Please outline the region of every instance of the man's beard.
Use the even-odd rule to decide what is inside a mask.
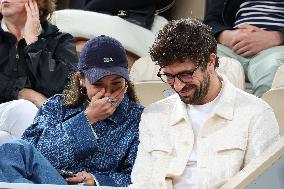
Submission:
[[[182,96],[178,93],[180,97],[181,100],[186,104],[190,104],[194,105],[201,101],[208,93],[210,80],[210,76],[209,74],[205,74],[203,82],[198,86],[193,84],[187,84],[178,92],[184,92],[192,90],[195,90],[194,93],[189,96]]]

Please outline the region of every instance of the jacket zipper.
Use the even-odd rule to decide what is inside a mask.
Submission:
[[[15,47],[16,54],[15,55],[16,60],[15,65],[13,69],[13,71],[16,71],[14,72],[18,71],[19,57],[18,49],[17,48],[17,44]]]

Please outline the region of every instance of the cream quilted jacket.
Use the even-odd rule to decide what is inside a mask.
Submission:
[[[205,124],[200,130],[197,139],[197,164],[199,180],[198,183],[200,189],[217,188],[224,184],[227,180],[238,172],[254,158],[264,151],[266,148],[279,138],[279,128],[274,114],[270,106],[260,99],[242,91],[236,88],[224,78],[223,87],[223,92],[220,100],[215,109],[213,116],[208,119]],[[175,94],[165,99],[151,105],[144,110],[140,124],[140,144],[138,148],[138,153],[132,173],[132,184],[137,187],[158,188],[164,189],[173,187],[171,183],[171,178],[182,174],[193,146],[194,136],[187,114],[186,105],[180,101],[179,96]]]

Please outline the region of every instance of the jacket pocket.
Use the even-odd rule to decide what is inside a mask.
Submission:
[[[149,152],[152,153],[158,152],[167,153],[167,154],[171,153],[172,149],[173,148],[167,145],[161,144],[154,144],[156,145],[152,145],[149,149]]]
[[[213,148],[215,152],[220,153],[224,153],[232,151],[246,151],[247,141],[246,135],[239,134],[235,134],[231,136],[225,133],[222,133],[222,134],[218,136],[219,137],[215,139],[213,144],[214,146]],[[224,137],[225,136],[227,137]]]
[[[242,169],[244,160],[244,157],[246,149],[246,140],[241,140],[235,141],[234,140],[226,143],[220,143],[219,145],[215,146],[214,150],[216,155],[216,161],[218,165],[218,169],[228,178],[234,175]]]
[[[149,150],[149,154],[150,153],[160,152],[168,154],[172,152],[173,147],[172,146],[169,142],[170,141],[166,140],[162,137],[156,137],[151,141],[151,145],[148,150]]]
[[[164,142],[164,140],[154,140],[156,141],[152,141],[152,145],[149,147],[148,152],[151,157],[151,173],[150,177],[152,181],[150,182],[155,183],[155,186],[159,184],[165,185],[166,183],[166,177],[171,160],[171,153],[173,149],[173,147],[167,143]]]

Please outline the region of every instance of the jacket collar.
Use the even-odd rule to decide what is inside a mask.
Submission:
[[[43,21],[45,22],[41,23],[41,26],[42,30],[40,35],[38,36],[45,38],[46,38],[55,34],[58,32],[59,32],[59,30],[57,26],[51,24],[47,21]],[[3,19],[1,21],[0,33],[1,32],[7,33],[8,31],[7,32],[5,28],[6,27],[2,28],[3,27],[2,23]]]
[[[234,86],[229,82],[225,76],[219,76],[222,81],[223,79],[223,83],[221,96],[219,101],[214,111],[214,114],[228,120],[233,120],[235,102],[236,94],[236,90]],[[189,121],[188,120],[187,108],[186,104],[181,101],[177,93],[171,98],[174,98],[176,102],[171,114],[170,121],[170,125],[174,126],[175,125],[179,122],[185,120]]]
[[[188,120],[187,110],[186,108],[186,104],[182,102],[178,94],[174,94],[174,95],[173,99],[174,98],[176,103],[175,104],[174,109],[173,107],[170,119],[170,125],[173,126],[180,122],[184,120]]]
[[[228,120],[232,120],[233,119],[235,103],[236,99],[236,89],[228,80],[225,76],[220,76],[220,80],[221,78],[223,81],[223,86],[221,97],[219,102],[216,106],[215,111],[215,115],[217,115],[223,118]]]
[[[113,114],[106,119],[108,119],[113,122],[117,124],[124,122],[124,120],[127,118],[127,114],[129,106],[130,100],[128,96],[126,95],[125,94],[124,98]]]
[[[9,32],[9,30],[8,29],[4,18],[2,18],[1,23],[1,27],[4,32]],[[43,29],[40,23],[38,33],[39,36],[43,31]]]
[[[50,36],[55,35],[58,31],[59,33],[59,30],[57,26],[51,24],[47,21],[43,21],[45,22],[41,23],[41,25],[43,29],[44,32],[41,33],[43,34],[39,35],[45,38],[49,37]]]

